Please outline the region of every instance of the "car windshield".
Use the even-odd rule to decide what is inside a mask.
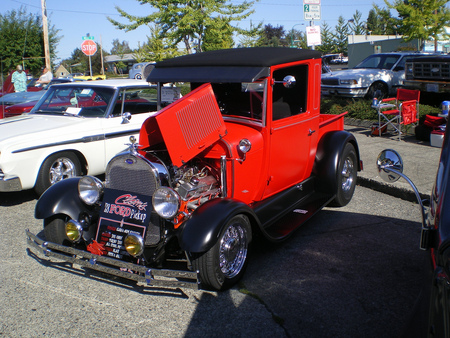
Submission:
[[[263,107],[265,82],[247,82],[243,83],[219,83],[221,84],[213,83],[212,86],[221,112],[224,117],[238,117],[260,122],[263,120]]]
[[[61,114],[65,114],[89,117],[100,117],[105,116],[109,104],[114,95],[114,88],[77,86],[54,86],[50,87],[47,94],[44,99],[39,102],[30,113]]]
[[[396,63],[400,57],[399,55],[388,55],[376,54],[370,56],[362,61],[362,62],[353,68],[358,69],[365,68],[374,69],[391,69]]]

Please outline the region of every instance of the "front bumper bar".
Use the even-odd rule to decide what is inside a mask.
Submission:
[[[101,256],[70,247],[60,245],[42,240],[28,230],[25,229],[28,245],[47,257],[51,257],[87,268],[134,281],[140,283],[155,287],[163,287],[186,288],[197,290],[199,289],[199,283],[198,272],[175,270],[153,269],[143,266],[121,261],[105,256]]]
[[[10,192],[21,191],[22,189],[20,178],[15,176],[13,177],[6,178],[5,176],[1,177],[0,178],[0,192]]]

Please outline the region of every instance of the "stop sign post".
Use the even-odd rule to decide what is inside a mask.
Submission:
[[[92,76],[92,71],[91,60],[91,56],[92,56],[96,53],[97,49],[97,45],[93,40],[87,39],[82,42],[81,47],[82,52],[86,55],[89,56],[90,74],[91,78]]]

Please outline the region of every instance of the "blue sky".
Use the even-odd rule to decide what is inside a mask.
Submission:
[[[61,39],[57,49],[59,59],[69,58],[75,48],[80,47],[82,37],[88,33],[95,38],[96,43],[103,43],[103,50],[110,51],[113,39],[128,41],[131,48],[136,48],[141,43],[146,42],[149,31],[148,27],[142,27],[134,31],[126,32],[117,29],[107,20],[107,16],[123,22],[114,7],[118,5],[127,12],[134,15],[143,16],[149,13],[152,9],[150,5],[140,5],[138,0],[78,0],[74,1],[62,0],[46,0],[48,14],[51,24],[60,30]],[[290,30],[296,25],[295,29],[300,30],[306,29],[301,24],[309,25],[309,21],[304,21],[303,4],[304,0],[261,0],[254,5],[255,13],[248,19],[239,23],[241,27],[247,28],[251,22],[256,23],[261,22],[275,26],[283,26],[285,30]],[[386,7],[383,0],[359,0],[347,1],[325,0],[315,0],[320,1],[321,15],[321,21],[315,21],[315,26],[325,22],[333,29],[336,25],[340,15],[346,20],[350,19],[357,10],[361,12],[364,21],[374,3],[382,8]],[[18,9],[22,6],[26,7],[27,11],[41,16],[41,0],[2,0],[2,5],[0,11],[3,14],[13,9]],[[243,3],[243,0],[231,0],[233,4]]]

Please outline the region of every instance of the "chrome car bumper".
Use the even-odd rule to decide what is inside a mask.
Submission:
[[[329,96],[336,95],[350,97],[364,97],[367,93],[368,88],[348,88],[333,86],[335,87],[321,86],[321,94],[325,96],[331,95]]]
[[[21,182],[19,177],[7,177],[0,171],[0,192],[8,192],[21,191],[22,187]]]
[[[126,262],[104,256],[97,255],[81,250],[44,241],[33,234],[27,229],[25,231],[28,245],[47,257],[53,257],[57,259],[111,275],[127,279],[150,286],[163,287],[188,288],[198,290],[200,284],[197,272],[175,270],[153,269],[144,266]]]

